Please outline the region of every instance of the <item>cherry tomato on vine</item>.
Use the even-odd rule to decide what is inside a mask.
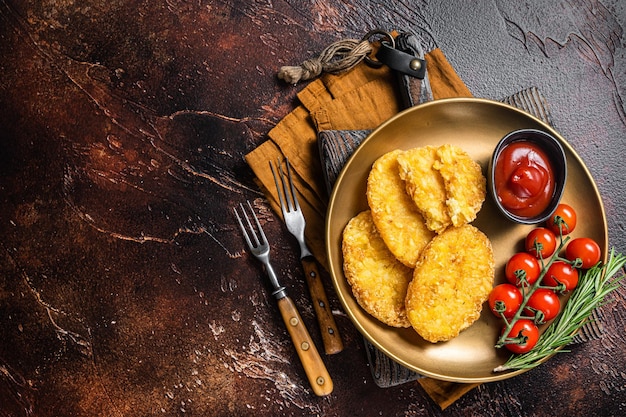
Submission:
[[[580,238],[576,238],[569,242],[566,248],[566,258],[571,261],[575,260],[577,258],[581,259],[582,263],[581,269],[589,269],[600,261],[601,255],[601,251],[599,245],[593,240],[589,238],[584,237]]]
[[[525,353],[531,350],[536,344],[539,338],[539,331],[537,326],[531,320],[525,319],[520,319],[515,322],[512,327],[507,336],[507,338],[519,338],[518,343],[508,343],[504,345],[507,349],[516,354]],[[506,327],[503,327],[502,333],[506,332]]]
[[[520,291],[515,285],[507,283],[496,285],[491,292],[488,300],[490,308],[493,314],[500,318],[502,313],[507,318],[512,318],[518,311],[523,299],[523,297]]]
[[[525,239],[525,247],[526,251],[536,257],[545,259],[552,255],[556,248],[556,236],[550,229],[542,227],[538,227],[529,232]]]
[[[551,290],[543,288],[538,288],[530,295],[523,313],[529,316],[534,316],[536,322],[540,324],[554,319],[558,314],[560,310],[560,301],[558,296]]]
[[[559,229],[561,229],[563,235],[567,235],[573,231],[576,225],[577,219],[576,213],[572,207],[561,202],[557,207],[555,211],[546,222],[546,226],[557,235],[559,235]]]
[[[577,286],[579,278],[579,274],[578,270],[568,263],[563,261],[555,261],[549,267],[542,281],[542,285],[555,287],[561,284],[565,287],[561,292],[567,292],[573,290]]]
[[[520,286],[522,283],[520,274],[525,270],[525,278],[527,283],[531,285],[535,283],[539,276],[541,271],[541,267],[537,259],[532,255],[526,252],[518,252],[509,259],[505,267],[505,275],[508,282],[514,285]]]

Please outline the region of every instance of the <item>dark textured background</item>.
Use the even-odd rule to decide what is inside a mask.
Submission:
[[[440,46],[475,96],[496,99],[536,85],[550,104],[555,126],[586,162],[604,198],[611,245],[626,253],[626,204],[625,185],[626,3],[618,0],[450,1],[263,1],[169,0],[161,2],[131,0],[45,1],[0,0],[0,416],[291,415],[363,416],[474,415],[623,415],[626,411],[625,352],[626,290],[622,287],[600,313],[608,334],[515,379],[480,386],[442,413],[415,382],[386,390],[373,385],[360,338],[325,280],[347,350],[325,360],[335,381],[335,392],[326,399],[314,398],[304,383],[304,376],[257,263],[242,254],[242,241],[233,221],[231,206],[247,197],[264,206],[270,237],[283,255],[277,262],[319,346],[314,320],[292,243],[263,201],[242,156],[266,139],[267,132],[296,105],[295,94],[301,88],[282,84],[275,75],[281,65],[297,64],[338,39],[361,36],[372,27],[407,29],[420,33],[431,48]]]

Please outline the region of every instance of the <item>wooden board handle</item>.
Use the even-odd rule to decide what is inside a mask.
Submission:
[[[287,296],[278,300],[278,306],[288,331],[295,347],[312,389],[317,396],[325,396],[330,394],[333,390],[333,382],[320,355],[315,346],[308,331],[305,326],[299,313],[293,301]]]
[[[313,305],[319,325],[326,354],[335,354],[341,352],[344,348],[341,337],[334,319],[319,272],[316,262],[313,257],[306,257],[301,260]]]

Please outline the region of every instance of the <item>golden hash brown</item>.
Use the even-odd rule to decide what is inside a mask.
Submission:
[[[439,147],[436,152],[437,157],[433,167],[439,171],[444,181],[447,199],[446,204],[451,221],[454,226],[460,226],[473,221],[476,217],[481,208],[486,196],[486,180],[482,173],[480,165],[476,162],[463,150],[456,146],[446,144]]]
[[[360,213],[349,221],[343,232],[342,249],[344,261],[343,267],[345,276],[352,289],[353,294],[359,305],[367,312],[380,321],[390,326],[397,327],[411,327],[406,315],[405,302],[407,287],[412,277],[412,270],[399,262],[387,248],[382,239],[378,234],[372,219],[371,212],[367,210]]]
[[[393,255],[406,266],[413,268],[422,250],[434,236],[433,232],[427,228],[423,217],[414,203],[407,193],[404,181],[400,178],[397,157],[402,151],[396,150],[385,154],[375,161],[368,177],[367,186],[367,198],[374,223],[381,237]]]
[[[446,341],[452,339],[478,319],[483,305],[492,289],[494,276],[494,260],[492,247],[488,238],[473,225],[464,225],[459,227],[451,227],[433,239],[424,250],[415,268],[413,278],[407,290],[406,304],[407,314],[412,327],[426,340],[431,342]]]
[[[400,176],[405,182],[406,191],[410,196],[424,218],[427,226],[431,230],[440,233],[452,223],[446,205],[446,191],[444,181],[439,171],[433,168],[436,157],[437,148],[433,146],[422,147],[410,149],[398,155],[399,171]]]

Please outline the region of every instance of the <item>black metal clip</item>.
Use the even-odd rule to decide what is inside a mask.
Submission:
[[[385,41],[381,42],[381,46],[375,57],[379,62],[388,66],[392,69],[407,75],[421,79],[425,78],[426,72],[426,64],[425,60],[419,58],[409,45],[402,45],[402,35],[398,35],[394,46]]]

